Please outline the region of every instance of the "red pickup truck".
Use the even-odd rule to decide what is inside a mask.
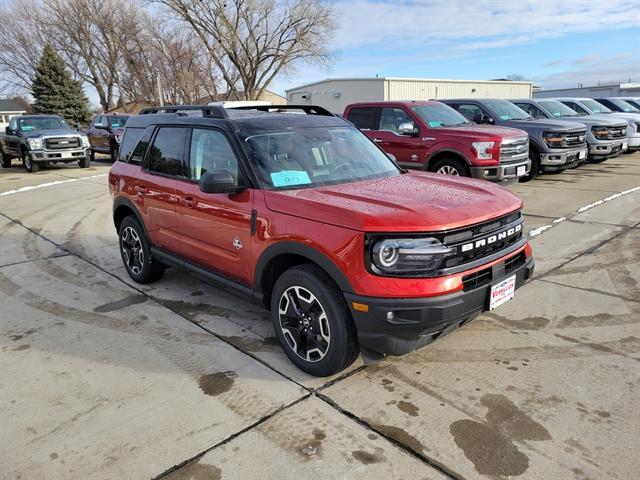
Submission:
[[[518,129],[473,124],[453,109],[439,102],[433,101],[389,101],[352,104],[346,107],[343,116],[366,134],[386,152],[394,156],[399,165],[409,168],[417,168],[443,174],[471,177],[494,181],[523,177],[529,172],[531,165],[529,158],[527,133]]]

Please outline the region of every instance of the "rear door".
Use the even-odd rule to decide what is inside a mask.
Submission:
[[[191,128],[188,144],[188,166],[186,176],[178,181],[178,195],[176,207],[178,227],[181,239],[180,252],[182,256],[195,263],[199,264],[241,283],[248,285],[252,276],[251,249],[251,222],[254,194],[254,190],[250,188],[238,194],[208,194],[200,191],[198,182],[203,174],[210,171],[225,171],[231,174],[238,185],[247,185],[235,151],[229,139],[222,130],[211,127]]]

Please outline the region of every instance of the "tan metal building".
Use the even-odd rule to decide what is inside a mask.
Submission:
[[[380,78],[356,78],[328,79],[286,90],[287,103],[292,104],[312,104],[322,106],[335,113],[341,113],[348,104],[356,102],[393,100],[424,100],[454,98],[530,98],[532,94],[532,83],[520,81],[480,80],[454,80],[382,77]]]

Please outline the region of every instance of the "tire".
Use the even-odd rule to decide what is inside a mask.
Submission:
[[[529,157],[531,161],[531,167],[529,173],[519,178],[519,182],[524,183],[529,181],[533,179],[539,175],[541,171],[541,166],[539,157],[538,153],[530,149],[529,152]]]
[[[470,171],[467,165],[462,161],[458,159],[452,158],[444,158],[437,161],[431,168],[432,172],[440,174],[456,176],[471,177]]]
[[[110,156],[112,164],[113,162],[114,164],[117,159],[118,153],[118,144],[112,141],[110,144]]]
[[[92,149],[91,148],[90,155],[90,161],[93,163],[95,160],[95,151]]]
[[[355,361],[359,353],[356,329],[347,305],[342,293],[330,277],[319,267],[309,264],[304,264],[285,271],[276,281],[271,298],[271,317],[277,337],[283,349],[291,361],[300,369],[314,376],[320,377],[332,375],[345,369]],[[313,335],[314,348],[306,348],[308,340]]]
[[[78,161],[80,168],[89,168],[91,165],[91,156],[87,157],[84,157]]]
[[[26,150],[22,152],[22,159],[23,165],[25,169],[28,173],[38,173],[40,166],[37,162],[34,162],[31,153]]]
[[[130,277],[136,282],[142,284],[152,283],[161,279],[165,270],[165,266],[151,258],[150,243],[146,237],[144,230],[138,221],[134,216],[131,215],[124,218],[121,223],[118,232],[121,257],[126,270]]]
[[[11,168],[12,159],[8,155],[3,152],[2,151],[1,157],[1,161],[3,169],[4,168]]]

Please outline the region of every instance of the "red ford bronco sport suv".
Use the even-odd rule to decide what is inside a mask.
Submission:
[[[515,289],[531,277],[535,263],[524,233],[520,199],[509,191],[488,182],[403,170],[369,139],[348,122],[317,106],[254,107],[247,109],[188,107],[161,107],[148,114],[131,117],[126,126],[118,161],[110,168],[109,183],[122,258],[128,274],[139,284],[160,280],[166,267],[177,268],[249,298],[270,310],[275,331],[285,353],[301,369],[313,375],[326,376],[348,367],[361,351],[366,363],[389,355],[401,355],[430,343],[486,310],[494,308],[513,297]],[[295,109],[305,111],[306,115],[282,112]]]
[[[451,107],[435,101],[389,101],[351,104],[344,110],[344,117],[359,128],[386,152],[392,154],[402,167],[416,168],[442,174],[479,178],[492,181],[498,181],[526,176],[532,166],[529,157],[529,141],[527,133],[519,129],[473,124]]]

